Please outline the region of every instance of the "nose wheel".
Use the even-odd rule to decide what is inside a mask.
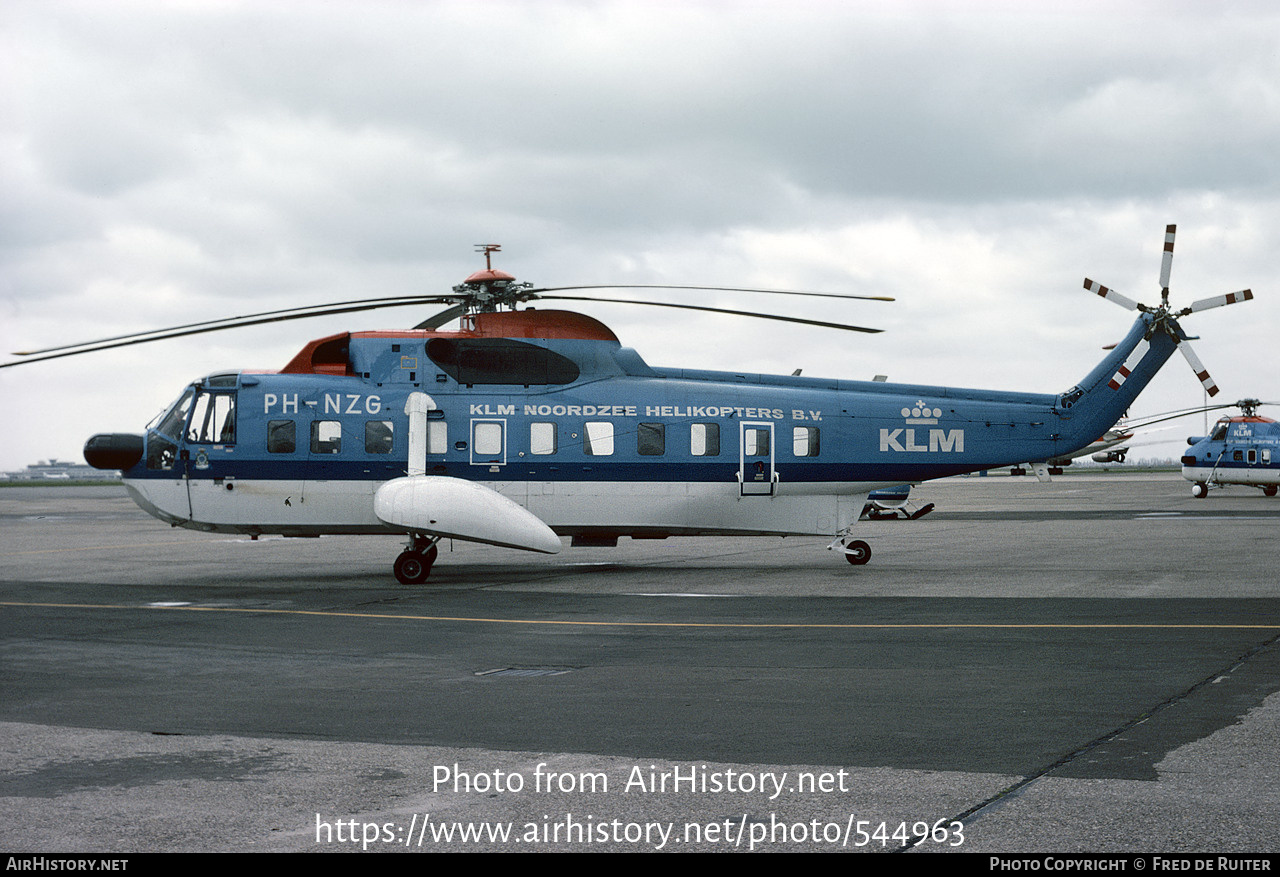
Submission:
[[[408,585],[420,584],[428,578],[432,567],[438,556],[437,539],[424,540],[414,537],[413,543],[395,559],[393,566],[393,571],[396,578],[401,584]]]

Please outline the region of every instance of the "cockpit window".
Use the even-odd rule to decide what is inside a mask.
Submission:
[[[187,440],[194,443],[217,444],[234,444],[236,440],[235,394],[222,392],[200,392],[196,398],[187,432]]]
[[[1220,421],[1216,426],[1210,438],[1213,441],[1225,441],[1229,423],[1226,421]]]
[[[188,388],[179,399],[170,406],[162,416],[155,429],[161,433],[176,441],[181,437],[194,395],[194,389]]]

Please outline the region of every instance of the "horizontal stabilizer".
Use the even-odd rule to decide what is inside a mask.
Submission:
[[[386,482],[377,491],[374,499],[376,516],[386,524],[409,532],[553,554],[561,550],[560,538],[541,520],[518,504],[482,484],[445,476],[408,476]]]

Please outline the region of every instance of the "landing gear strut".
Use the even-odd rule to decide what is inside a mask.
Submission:
[[[438,556],[437,538],[427,538],[414,535],[409,547],[397,557],[393,565],[393,571],[396,578],[401,584],[408,585],[420,584],[428,578],[432,567]]]

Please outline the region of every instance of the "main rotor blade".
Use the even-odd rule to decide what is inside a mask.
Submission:
[[[1086,277],[1084,283],[1084,288],[1094,293],[1127,309],[1137,311],[1139,307],[1138,303]]]
[[[416,330],[434,330],[465,314],[468,310],[467,303],[457,304],[438,313],[413,327]]]
[[[1202,363],[1192,349],[1189,341],[1183,340],[1178,343],[1178,348],[1202,384],[1209,397],[1215,396],[1219,390]]]
[[[1184,309],[1183,313],[1191,313],[1245,301],[1252,300],[1253,294],[1250,288],[1239,291],[1199,300],[1192,303],[1188,308]]]
[[[1176,231],[1176,225],[1167,225],[1166,230],[1160,277],[1160,285],[1162,290],[1168,289],[1169,285],[1171,270],[1171,265],[1174,248],[1174,242]]]
[[[1220,403],[1212,405],[1201,406],[1156,414],[1148,417],[1127,421],[1125,425],[1128,429],[1139,430],[1166,421],[1227,408],[1236,407],[1237,403]]]
[[[637,300],[614,299],[591,297],[554,295],[550,296],[539,295],[539,299],[552,300],[591,301],[595,302],[628,304],[682,309],[749,317],[867,333],[879,333],[884,330],[830,322],[754,312],[727,309],[704,306]]]
[[[292,309],[193,324],[97,341],[23,354],[27,358],[0,364],[3,368],[145,343],[225,330],[314,317],[358,312],[393,307],[417,306],[452,301],[453,297],[406,297],[362,300],[369,303],[344,303],[317,307]]]
[[[27,357],[39,357],[43,354],[82,348],[107,349],[99,346],[121,341],[143,342],[150,336],[157,336],[156,340],[168,337],[178,337],[171,333],[191,329],[199,331],[216,331],[221,328],[235,328],[270,322],[274,322],[362,310],[418,304],[430,304],[456,300],[457,296],[396,296],[389,297],[353,300],[277,310],[197,322],[30,351],[16,351],[13,355]],[[334,308],[350,308],[350,310],[330,310]]]
[[[604,289],[660,289],[739,292],[829,298],[853,300],[886,301],[895,301],[895,298],[887,296],[873,296],[748,288],[740,288],[708,286],[667,285],[661,284],[599,284],[591,285],[552,287],[526,290],[528,293],[538,295],[542,293],[575,290]]]

